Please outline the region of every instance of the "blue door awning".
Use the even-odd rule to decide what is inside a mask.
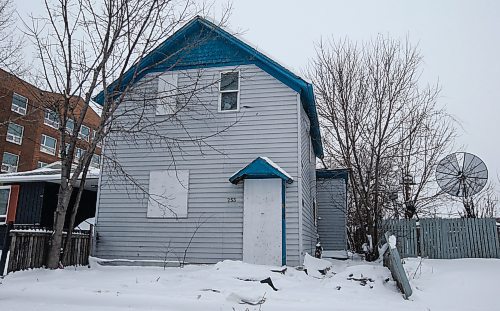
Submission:
[[[289,174],[275,163],[266,157],[258,157],[245,167],[232,175],[229,179],[230,183],[237,184],[242,180],[249,179],[280,178],[287,183],[293,183],[293,178]]]

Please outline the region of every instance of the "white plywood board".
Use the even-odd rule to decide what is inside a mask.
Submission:
[[[243,261],[249,263],[281,266],[282,254],[282,198],[281,194],[282,188],[282,179],[246,179],[244,182],[244,217],[243,240]]]
[[[162,170],[158,171],[150,171],[149,190],[149,196],[147,214],[147,218],[172,218],[187,217],[187,211],[189,180],[189,170]]]

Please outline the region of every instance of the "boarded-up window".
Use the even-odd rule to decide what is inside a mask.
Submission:
[[[187,204],[189,180],[189,170],[163,170],[159,171],[150,171],[149,188],[149,196],[147,213],[147,217],[154,218],[172,218],[187,217]]]
[[[162,75],[158,77],[158,96],[157,100],[158,102],[156,110],[156,115],[171,115],[177,113],[177,101],[178,79],[178,74],[176,73],[169,72]]]

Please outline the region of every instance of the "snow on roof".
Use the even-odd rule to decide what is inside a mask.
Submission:
[[[293,180],[292,176],[287,173],[287,172],[274,162],[270,159],[267,157],[259,157],[261,158],[269,164],[275,168],[283,174],[288,178],[292,180]]]
[[[59,161],[50,164],[44,167],[29,171],[20,172],[12,173],[0,174],[0,183],[24,182],[43,181],[56,181],[61,179],[61,162]],[[87,175],[87,179],[98,179],[100,174],[100,169],[93,167],[89,167]],[[72,171],[75,170],[73,166]]]

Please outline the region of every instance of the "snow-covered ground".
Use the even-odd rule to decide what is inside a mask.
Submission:
[[[323,279],[310,277],[303,272],[289,267],[284,275],[270,270],[277,267],[258,266],[232,261],[224,261],[215,265],[199,266],[187,266],[182,268],[136,267],[105,267],[92,262],[92,268],[82,267],[51,271],[41,269],[10,274],[0,281],[0,310],[36,310],[40,311],[73,310],[262,310],[405,310],[500,310],[500,260],[495,259],[421,260],[416,258],[406,260],[405,267],[414,291],[409,301],[404,300],[391,279],[389,271],[380,264],[353,260],[343,261],[334,261],[331,269]],[[278,291],[274,291],[270,286],[259,282],[269,276]],[[265,303],[255,306],[241,303],[245,301],[255,302],[265,298]],[[370,278],[364,286],[352,278]]]

